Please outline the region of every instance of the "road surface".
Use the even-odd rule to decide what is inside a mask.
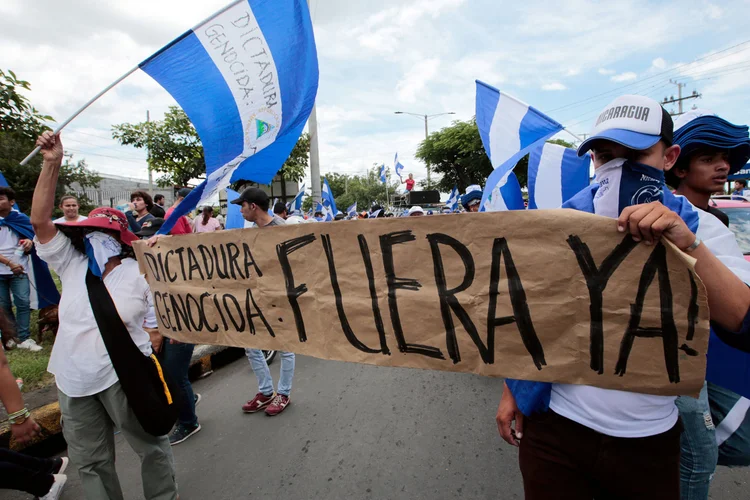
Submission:
[[[271,418],[262,413],[245,416],[239,407],[254,395],[258,386],[245,358],[234,362],[193,385],[204,397],[197,411],[204,430],[174,448],[181,500],[257,498],[311,499],[523,499],[523,493],[516,449],[505,444],[498,436],[494,419],[502,387],[502,380],[453,373],[378,367],[320,360],[298,356],[291,404],[282,415]],[[719,469],[712,490],[713,500],[747,500],[750,469]],[[118,434],[117,467],[127,500],[142,498],[138,459]],[[78,476],[72,468],[63,500],[82,499]],[[3,491],[0,499],[19,500],[31,497]],[[278,381],[279,359],[272,364],[273,379]]]

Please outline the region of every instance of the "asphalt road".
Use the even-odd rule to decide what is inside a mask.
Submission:
[[[239,407],[256,393],[257,385],[248,364],[244,358],[220,369],[211,376],[193,385],[204,397],[197,411],[204,430],[174,448],[181,500],[254,498],[317,499],[505,499],[524,498],[515,449],[500,441],[494,420],[502,384],[501,380],[462,374],[378,367],[327,361],[298,356],[291,405],[279,416],[271,418],[264,414],[244,415]],[[750,470],[720,468],[713,485],[711,498],[722,500],[747,500]],[[118,434],[117,467],[127,500],[142,498],[138,459]],[[82,499],[77,474],[71,470],[63,500]],[[3,491],[1,499],[18,500],[31,497]],[[278,380],[279,359],[272,364],[273,379]]]

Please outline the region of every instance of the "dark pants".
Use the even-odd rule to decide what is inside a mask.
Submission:
[[[49,491],[54,481],[52,474],[55,469],[55,463],[53,459],[41,459],[17,453],[7,449],[0,448],[0,489],[20,490],[39,497],[46,495]]]
[[[194,427],[198,424],[198,420],[195,410],[194,392],[188,377],[188,372],[194,348],[194,344],[187,344],[183,343],[171,344],[169,340],[165,338],[162,349],[161,356],[166,370],[172,380],[181,390],[181,398],[179,412],[179,423],[188,427]]]
[[[681,422],[665,433],[643,438],[619,438],[604,435],[550,411],[526,419],[520,447],[519,460],[524,483],[525,496],[527,500],[549,499],[562,500],[621,500],[630,499],[679,500],[680,476],[680,444]]]

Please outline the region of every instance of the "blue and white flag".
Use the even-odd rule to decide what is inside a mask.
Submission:
[[[377,218],[380,214],[382,211],[382,209],[378,209],[370,213],[369,218]]]
[[[213,196],[232,182],[239,180],[251,180],[260,184],[269,184],[289,155],[298,139],[313,107],[318,87],[318,62],[310,14],[305,0],[237,0],[212,17],[186,33],[142,63],[140,67],[170,93],[186,113],[197,130],[204,149],[207,178],[173,212],[160,230],[159,234],[167,234],[178,218]]]
[[[385,166],[383,163],[380,168],[379,175],[380,181],[385,184],[387,183],[386,172]]]
[[[226,189],[227,195],[227,214],[225,224],[225,229],[240,229],[246,227],[247,225],[245,220],[241,213],[241,206],[231,203],[233,201],[239,197],[240,193],[228,188]]]
[[[287,206],[288,212],[292,212],[296,211],[301,210],[305,195],[306,195],[305,190],[305,185],[304,182],[299,191],[293,199]]]
[[[476,120],[483,145],[494,169],[487,181],[482,200],[483,207],[493,189],[499,185],[501,181],[530,150],[539,143],[543,142],[564,128],[561,124],[528,105],[484,83],[476,80]]]
[[[6,179],[2,173],[1,171],[0,173],[0,187],[9,187],[9,184],[8,184]],[[13,208],[15,210],[20,212],[20,210],[17,203],[14,203]]]
[[[355,201],[347,210],[347,215],[350,216],[357,216],[357,202]]]
[[[460,193],[456,184],[451,192],[446,204],[452,211],[457,211],[460,201]]]
[[[328,183],[327,179],[324,179],[321,196],[322,200],[322,205],[324,209],[324,215],[326,218],[326,220],[333,220],[334,217],[338,210],[337,209],[333,193]],[[330,219],[328,218],[330,215]]]
[[[396,153],[394,161],[394,170],[396,175],[402,180],[402,173],[404,169],[404,166],[399,162],[398,157],[398,153]]]
[[[588,153],[582,157],[578,157],[576,150],[551,143],[545,143],[531,151],[528,164],[529,209],[552,209],[559,208],[567,201],[584,188],[589,185],[589,176],[591,161]]]
[[[521,210],[525,208],[523,196],[517,177],[511,169],[506,174],[494,188],[490,189],[490,193],[487,199],[483,204],[481,210],[490,212],[494,211]],[[487,191],[487,186],[484,190]]]

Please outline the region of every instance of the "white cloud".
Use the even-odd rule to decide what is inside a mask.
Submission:
[[[720,6],[713,4],[708,4],[706,7],[706,13],[709,19],[713,20],[717,20],[723,18],[724,10]]]
[[[566,86],[559,82],[554,82],[550,83],[544,84],[541,87],[542,90],[547,91],[557,91],[566,90],[567,88]]]
[[[427,85],[437,73],[441,60],[434,58],[421,61],[414,66],[396,86],[397,94],[398,99],[405,102],[412,103],[417,100],[417,94],[425,90]]]
[[[600,75],[604,75],[606,76],[615,74],[617,72],[614,70],[601,68],[597,71]]]
[[[664,59],[660,57],[655,59],[652,62],[652,67],[658,69],[664,69],[667,67],[667,63],[665,59]]]
[[[616,83],[631,81],[637,79],[637,74],[633,72],[626,72],[613,76],[609,79],[613,82],[618,82]]]
[[[570,77],[579,75],[581,72],[580,68],[569,68],[565,74],[566,77]]]

